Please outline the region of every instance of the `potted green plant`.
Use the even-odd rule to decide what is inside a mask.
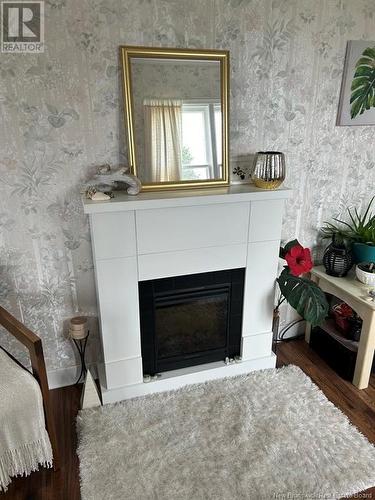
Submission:
[[[356,265],[356,275],[359,281],[369,286],[375,286],[375,263],[373,262],[363,262]]]
[[[274,317],[273,328],[274,338],[278,340],[278,331],[280,314],[279,309],[282,303],[286,302],[293,307],[302,318],[307,321],[313,326],[320,325],[328,315],[329,307],[325,294],[316,283],[304,276],[307,273],[312,269],[313,265],[310,249],[302,247],[298,240],[292,240],[283,247],[280,248],[280,258],[284,259],[286,263],[280,275],[276,280],[279,286],[280,294],[274,310]]]
[[[353,210],[349,208],[347,210],[349,217],[347,222],[333,217],[333,222],[325,222],[321,230],[324,238],[338,238],[342,241],[347,242],[352,245],[353,255],[355,262],[375,262],[375,214],[371,209],[375,196],[370,201],[364,213],[360,214],[356,208]]]

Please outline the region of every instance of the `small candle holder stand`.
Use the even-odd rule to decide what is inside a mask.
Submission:
[[[87,327],[87,318],[83,316],[79,316],[71,319],[70,323],[69,336],[73,342],[77,349],[79,355],[81,367],[80,373],[75,385],[78,385],[81,381],[84,381],[86,376],[87,370],[85,359],[86,348],[89,335],[89,331]]]

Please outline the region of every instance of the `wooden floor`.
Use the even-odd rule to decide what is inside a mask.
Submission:
[[[76,444],[75,419],[78,409],[80,393],[80,388],[74,387],[68,387],[51,391],[52,401],[55,414],[61,457],[61,470],[57,472],[46,470],[33,473],[28,478],[18,478],[12,482],[6,494],[0,494],[0,500],[80,500],[79,487],[78,462],[75,452]],[[323,391],[330,400],[348,416],[351,420],[371,442],[375,443],[375,376],[372,377],[369,388],[361,391],[339,377],[311,350],[303,340],[284,343],[278,346],[278,366],[292,363],[302,368]],[[375,487],[366,491],[362,498],[375,499]]]

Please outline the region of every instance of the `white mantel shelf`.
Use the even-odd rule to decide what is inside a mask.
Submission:
[[[126,211],[183,206],[204,205],[223,203],[232,203],[265,200],[276,200],[290,198],[292,190],[285,188],[280,188],[276,190],[263,190],[258,188],[251,184],[233,185],[225,188],[193,189],[150,192],[142,192],[136,196],[127,195],[126,193],[121,191],[115,192],[115,197],[107,201],[95,201],[87,199],[83,196],[84,211],[86,214]]]
[[[89,216],[100,320],[103,361],[98,367],[103,402],[106,403],[179,387],[188,383],[194,383],[276,366],[272,349],[272,326],[275,278],[277,270],[284,201],[291,196],[292,191],[286,188],[271,191],[258,189],[251,184],[220,188],[150,192],[142,192],[136,196],[130,196],[123,192],[115,192],[115,197],[105,202],[83,200],[85,213]],[[245,268],[245,277],[241,339],[240,362],[227,365],[222,361],[161,373],[157,380],[146,383],[143,376],[138,285],[142,281],[226,270]]]

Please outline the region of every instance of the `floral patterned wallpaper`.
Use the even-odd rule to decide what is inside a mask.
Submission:
[[[294,196],[285,209],[284,238],[299,237],[304,244],[317,245],[317,230],[324,219],[340,212],[346,204],[360,204],[374,193],[375,169],[375,127],[335,127],[346,41],[350,39],[372,39],[375,31],[375,0],[192,0],[188,2],[175,0],[46,0],[46,49],[43,55],[0,54],[0,106],[2,119],[0,126],[0,226],[1,264],[0,303],[42,336],[49,370],[76,365],[72,347],[65,337],[67,319],[80,312],[95,317],[96,305],[89,233],[80,202],[79,188],[97,165],[107,162],[116,165],[126,159],[118,49],[119,44],[183,47],[225,48],[231,51],[231,88],[230,121],[231,155],[246,164],[246,158],[257,150],[276,149],[286,152],[288,172],[287,184],[294,189]]]

